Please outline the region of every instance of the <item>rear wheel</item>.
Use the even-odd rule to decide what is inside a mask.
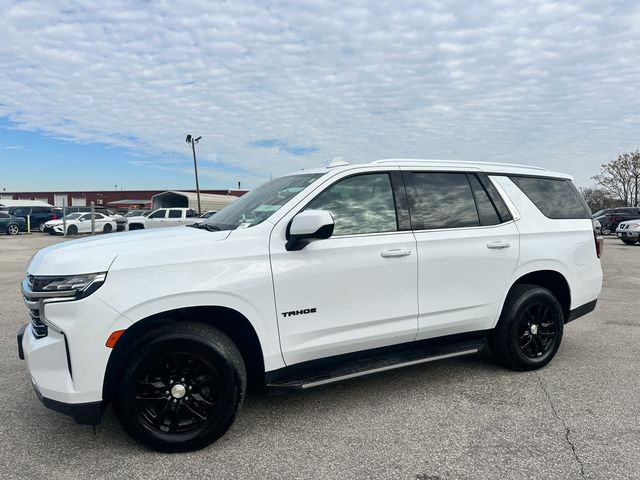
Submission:
[[[187,322],[164,326],[149,332],[141,339],[126,362],[114,401],[114,410],[126,431],[136,440],[153,449],[169,452],[194,450],[205,447],[219,438],[229,429],[241,407],[246,389],[246,372],[242,356],[233,342],[220,331],[207,325]]]
[[[603,227],[601,231],[602,234],[605,235],[609,235],[611,234],[611,230],[607,227]]]
[[[562,309],[558,301],[549,290],[535,285],[517,285],[511,291],[505,303],[499,322],[489,340],[493,352],[501,363],[510,368],[517,370],[535,370],[548,364],[558,351],[562,339],[564,323],[564,317]]]
[[[112,232],[112,228],[111,224],[108,223],[104,225],[103,229],[103,233],[108,233]]]
[[[7,234],[10,235],[16,235],[19,233],[19,229],[18,225],[14,224],[10,224],[7,228]]]

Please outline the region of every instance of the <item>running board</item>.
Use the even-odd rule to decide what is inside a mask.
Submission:
[[[267,387],[275,390],[284,389],[307,389],[359,377],[444,359],[476,354],[486,347],[486,342],[483,338],[475,340],[434,347],[411,344],[410,348],[403,350],[384,348],[368,353],[348,354],[286,367],[276,372],[269,372],[267,380]]]

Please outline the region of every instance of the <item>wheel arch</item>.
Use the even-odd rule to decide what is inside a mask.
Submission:
[[[502,303],[501,312],[504,307],[506,300],[509,296],[515,287],[523,284],[536,285],[547,289],[552,292],[560,304],[563,312],[565,323],[569,317],[571,306],[571,291],[569,283],[565,275],[558,271],[553,269],[540,269],[521,274],[511,285]]]
[[[155,314],[138,321],[126,329],[115,345],[107,363],[103,383],[102,399],[106,402],[110,401],[123,367],[130,353],[137,347],[138,341],[144,332],[162,325],[183,321],[201,322],[217,328],[228,336],[236,345],[241,353],[247,369],[248,381],[254,384],[263,384],[265,371],[263,349],[255,329],[249,320],[242,314],[236,310],[222,306],[192,306],[184,308],[179,308]]]

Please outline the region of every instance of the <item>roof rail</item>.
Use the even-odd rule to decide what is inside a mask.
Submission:
[[[373,164],[400,163],[414,163],[418,164],[433,163],[441,163],[464,165],[474,165],[492,166],[511,167],[524,168],[543,171],[548,171],[548,169],[541,167],[528,165],[496,162],[488,162],[466,161],[457,160],[435,159],[383,159],[370,162]]]

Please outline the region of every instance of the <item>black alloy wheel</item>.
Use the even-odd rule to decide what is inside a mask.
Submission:
[[[541,303],[535,304],[522,313],[519,320],[518,336],[520,348],[523,354],[530,358],[535,359],[540,358],[552,348],[557,340],[557,334],[555,322],[552,320],[549,306]]]
[[[564,318],[562,307],[552,292],[545,288],[534,285],[516,285],[509,294],[504,306],[497,326],[489,336],[489,344],[493,353],[502,364],[512,369],[519,370],[534,370],[543,367],[548,364],[558,351],[563,336]]]
[[[246,388],[246,369],[241,355],[235,344],[224,333],[209,325],[184,321],[167,324],[150,330],[128,348],[129,355],[125,359],[113,397],[114,410],[125,430],[137,441],[155,450],[167,452],[190,451],[205,447],[219,438],[230,428],[242,405]]]
[[[78,233],[78,229],[76,225],[71,225],[67,227],[67,234],[70,235],[74,235]]]
[[[185,352],[178,351],[163,355],[148,364],[138,380],[135,393],[136,405],[135,415],[139,422],[152,431],[172,434],[192,432],[204,426],[219,408],[221,391],[217,387],[218,373],[215,366],[204,360]]]

